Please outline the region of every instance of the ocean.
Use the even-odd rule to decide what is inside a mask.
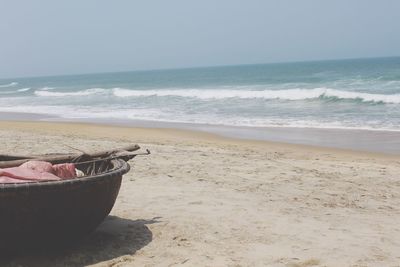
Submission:
[[[204,125],[244,126],[249,127],[281,127],[378,130],[385,131],[400,131],[400,57],[390,58],[358,59],[231,66],[126,72],[61,76],[7,79],[0,80],[0,112],[17,112],[48,115],[67,120],[113,120],[185,123]]]

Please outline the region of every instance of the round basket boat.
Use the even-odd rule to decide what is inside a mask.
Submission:
[[[0,184],[0,251],[13,251],[29,247],[52,247],[67,244],[77,240],[94,230],[110,212],[114,204],[120,188],[122,176],[129,171],[130,165],[121,159],[113,159],[106,162],[101,162],[103,168],[101,172],[80,178],[68,180],[43,182],[14,184]],[[83,163],[76,163],[76,168],[88,174],[92,165]]]

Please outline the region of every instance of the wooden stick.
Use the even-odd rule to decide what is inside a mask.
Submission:
[[[23,156],[4,155],[0,156],[0,157],[12,159],[13,160],[0,161],[0,168],[16,167],[26,162],[31,160],[44,161],[54,164],[65,162],[72,161],[77,158],[84,156],[88,158],[97,158],[106,157],[115,153],[123,151],[127,151],[132,152],[140,149],[139,145],[132,145],[118,149],[101,151],[87,154],[79,153],[81,154],[72,154],[74,153],[66,154],[49,155],[33,156],[26,156],[22,158]]]

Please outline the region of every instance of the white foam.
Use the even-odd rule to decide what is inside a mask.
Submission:
[[[40,105],[35,106],[29,105],[14,105],[9,107],[0,106],[0,112],[17,112],[39,114],[58,116],[65,119],[109,119],[162,122],[179,123],[191,123],[195,124],[231,126],[248,127],[282,127],[305,128],[328,129],[343,129],[389,131],[394,131],[399,132],[400,128],[398,125],[387,123],[382,124],[371,121],[325,121],[315,120],[283,118],[276,119],[272,118],[247,118],[239,116],[231,116],[227,117],[208,114],[197,114],[191,115],[172,112],[165,112],[161,110],[149,108],[143,109],[136,108],[122,109],[110,109],[98,107],[88,107]]]
[[[148,108],[144,109],[137,109],[133,108],[125,109],[111,109],[96,107],[71,106],[37,105],[14,105],[9,107],[0,106],[0,112],[15,112],[39,114],[59,116],[59,117],[69,119],[83,119],[87,118],[91,119],[115,119],[138,120],[142,120],[161,121],[166,118],[171,116],[171,114],[167,114],[157,109]]]
[[[19,84],[16,82],[10,82],[12,83],[0,85],[0,88],[11,87],[13,87]]]
[[[214,90],[208,89],[172,89],[150,90],[132,90],[120,88],[113,88],[113,94],[118,97],[149,97],[153,96],[162,97],[170,96],[181,97],[188,97],[202,99],[221,99],[230,98],[253,99],[271,99],[294,100],[303,100],[327,97],[342,99],[349,99],[358,100],[366,102],[379,102],[400,104],[400,94],[393,94],[389,95],[381,94],[372,94],[368,93],[344,91],[340,90],[325,88],[303,89],[299,88],[282,90],[241,90],[219,89]]]
[[[343,91],[331,89],[327,89],[322,96],[331,97],[335,97],[341,99],[358,99],[364,102],[377,102],[390,103],[399,104],[400,102],[400,94],[392,94],[388,95],[382,94],[374,94],[357,92]]]
[[[106,94],[110,93],[117,97],[125,98],[128,97],[178,97],[195,98],[205,100],[210,100],[215,99],[220,100],[232,98],[247,99],[264,99],[269,100],[273,99],[290,100],[294,101],[301,100],[324,98],[332,98],[348,100],[358,100],[364,102],[378,102],[385,103],[400,104],[400,94],[374,94],[333,89],[321,87],[321,88],[308,89],[298,88],[279,90],[253,90],[221,89],[164,89],[142,90],[135,90],[120,88],[107,89],[103,88],[94,88],[71,92],[61,92],[53,91],[49,92],[50,88],[46,87],[35,91],[35,96],[52,97],[75,96],[85,96],[97,94]]]
[[[27,87],[28,88],[23,88],[16,90],[19,92],[25,92],[31,90],[31,88]]]
[[[35,95],[45,97],[55,97],[74,96],[87,96],[97,94],[101,94],[106,92],[106,89],[100,88],[92,88],[90,89],[86,89],[81,91],[71,92],[61,92],[37,90],[34,93]]]
[[[38,90],[44,91],[53,90],[56,88],[52,87],[43,87]]]

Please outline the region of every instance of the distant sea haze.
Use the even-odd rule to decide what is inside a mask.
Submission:
[[[69,120],[89,119],[109,119],[155,121],[183,123],[260,127],[299,127],[360,129],[400,131],[400,58],[380,58],[376,59],[364,59],[235,66],[114,73],[0,80],[0,112],[18,112],[50,115]]]

